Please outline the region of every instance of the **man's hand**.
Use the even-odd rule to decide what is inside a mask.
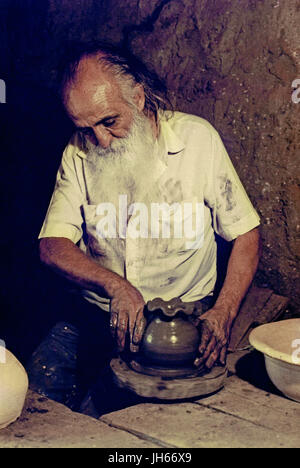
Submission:
[[[91,290],[102,296],[107,297],[111,299],[111,327],[113,335],[116,339],[120,350],[124,349],[127,329],[129,330],[130,336],[131,351],[135,352],[138,351],[138,346],[142,338],[146,323],[143,313],[145,303],[141,294],[126,280],[115,273],[103,267],[95,262],[84,253],[71,241],[65,238],[46,238],[41,240],[40,245],[40,250],[41,260],[50,267],[67,279],[73,282],[83,288]]]
[[[200,317],[200,325],[201,339],[199,347],[199,357],[195,360],[195,364],[198,368],[201,364],[205,364],[207,368],[211,369],[218,360],[222,365],[226,365],[226,356],[230,333],[233,320],[229,313],[221,309],[212,308]]]
[[[124,350],[127,330],[129,331],[130,337],[130,350],[133,352],[137,352],[146,326],[146,320],[143,313],[145,304],[143,297],[136,288],[132,286],[127,280],[121,282],[119,287],[116,290],[111,300],[111,315],[110,324],[113,337],[116,339],[118,346],[120,352]]]
[[[214,307],[201,316],[200,321],[202,328],[201,332],[202,334],[199,350],[200,357],[196,360],[195,365],[199,366],[205,362],[206,367],[211,368],[218,359],[225,366],[227,348],[233,323],[237,315],[242,301],[253,279],[258,265],[260,249],[260,240],[258,228],[256,228],[240,236],[235,240],[229,262],[225,281]]]

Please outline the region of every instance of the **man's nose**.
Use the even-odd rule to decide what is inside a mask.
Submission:
[[[113,137],[110,132],[106,129],[99,126],[93,129],[95,137],[96,138],[99,145],[105,149],[109,147],[112,141]]]

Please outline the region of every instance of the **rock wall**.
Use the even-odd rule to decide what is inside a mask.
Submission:
[[[3,4],[9,4],[7,35],[13,55],[2,48],[2,62],[11,72],[48,87],[54,75],[55,62],[62,44],[67,40],[99,38],[119,43],[125,42],[166,80],[169,87],[171,100],[177,109],[199,115],[209,120],[221,134],[234,164],[262,220],[263,255],[257,277],[258,284],[271,287],[278,293],[289,296],[295,309],[300,305],[300,279],[299,274],[300,252],[300,192],[299,169],[300,137],[299,115],[300,105],[292,101],[292,82],[300,76],[300,0],[61,0],[5,0]],[[13,27],[18,17],[18,31]]]

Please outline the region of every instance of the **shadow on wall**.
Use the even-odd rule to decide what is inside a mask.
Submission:
[[[10,349],[20,358],[25,358],[38,341],[47,328],[47,324],[53,323],[58,304],[52,293],[58,288],[52,288],[51,294],[47,286],[55,281],[51,274],[44,271],[39,263],[37,238],[49,203],[62,151],[72,131],[70,124],[64,113],[59,102],[52,93],[29,82],[7,80],[7,103],[0,106],[1,152],[2,168],[1,172],[2,208],[2,228],[0,234],[1,254],[1,334]]]

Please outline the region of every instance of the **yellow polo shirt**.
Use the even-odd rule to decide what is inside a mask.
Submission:
[[[168,201],[169,210],[167,214],[171,236],[162,237],[164,219],[149,221],[150,214],[158,213],[154,210],[142,219],[148,221],[148,235],[145,226],[139,230],[136,215],[129,219],[127,232],[135,235],[123,235],[117,230],[117,236],[105,237],[100,228],[103,218],[103,210],[99,209],[99,202],[107,203],[111,201],[102,199],[101,190],[105,181],[99,180],[97,197],[94,201],[89,198],[92,180],[91,165],[84,146],[84,141],[78,132],[74,135],[65,150],[57,176],[56,185],[39,238],[50,237],[65,237],[78,244],[85,253],[103,266],[128,279],[141,293],[146,301],[159,297],[168,300],[174,297],[179,297],[186,302],[198,300],[213,294],[216,281],[216,249],[215,232],[226,240],[231,241],[259,225],[259,218],[245,191],[216,130],[205,120],[196,116],[177,112],[160,114],[160,134],[156,144],[159,155],[159,164],[153,187],[147,187],[148,200],[159,186],[164,193],[163,199]],[[90,301],[109,311],[109,301],[88,290],[83,290],[82,295]],[[184,228],[175,231],[178,219],[182,220]],[[179,183],[181,196],[179,200],[174,189]],[[195,231],[195,240],[190,236]],[[200,224],[196,230],[197,219]]]

